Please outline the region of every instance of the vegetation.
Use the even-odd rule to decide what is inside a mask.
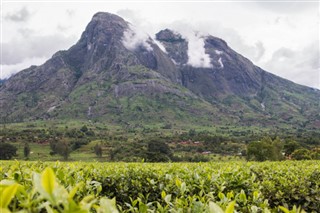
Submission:
[[[3,160],[9,160],[13,157],[16,156],[17,148],[14,146],[10,144],[6,143],[0,143],[0,159]]]
[[[24,155],[25,159],[29,159],[28,158],[30,154],[30,147],[28,143],[25,143],[24,148]]]
[[[67,163],[19,162],[7,161],[6,164],[1,164],[0,177],[0,187],[1,199],[6,202],[1,202],[1,212],[15,211],[29,212],[118,212],[229,212],[299,212],[290,209],[299,209],[309,212],[317,212],[320,208],[319,198],[320,192],[320,166],[318,161],[299,161],[248,163],[237,162],[227,163],[173,163],[167,164],[129,163]]]
[[[147,160],[150,162],[167,162],[172,161],[173,157],[173,155],[169,147],[165,142],[153,139],[148,142],[147,156]]]
[[[158,161],[173,161],[196,162],[240,160],[263,160],[301,159],[291,157],[294,151],[300,149],[308,149],[310,157],[304,159],[317,159],[318,154],[314,151],[320,148],[320,135],[316,132],[302,133],[297,135],[293,135],[286,132],[282,134],[278,134],[271,132],[260,132],[254,129],[249,130],[242,127],[231,126],[223,127],[201,127],[194,126],[190,128],[179,129],[175,127],[175,123],[165,124],[156,126],[138,125],[127,124],[123,126],[116,126],[100,123],[80,121],[59,122],[55,121],[48,121],[44,122],[39,121],[31,123],[27,123],[7,124],[5,129],[0,129],[0,143],[6,143],[15,146],[17,149],[15,159],[44,160],[54,161],[58,160],[107,161],[131,161],[140,162],[144,160],[153,162]],[[260,151],[264,150],[267,154],[263,154],[258,157],[247,152],[248,148],[252,150],[254,143],[266,147],[263,149],[257,148],[256,151]],[[170,150],[161,157],[161,150],[153,150],[151,145],[153,140],[158,145],[152,146],[159,149],[164,143]],[[27,158],[24,148],[26,143],[29,146],[30,152]],[[153,152],[157,153],[156,157]]]
[[[268,160],[273,161],[277,161],[285,159],[282,153],[283,148],[283,144],[279,138],[274,139],[273,141],[270,137],[266,137],[261,140],[262,141],[254,142],[250,143],[247,148],[247,160],[264,161]]]
[[[102,146],[98,144],[94,147],[94,151],[98,158],[99,156],[101,159],[102,155]]]

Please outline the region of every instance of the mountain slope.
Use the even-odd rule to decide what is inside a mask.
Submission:
[[[180,73],[174,64],[158,46],[150,41],[152,51],[147,50],[142,44],[133,50],[128,50],[123,43],[123,35],[129,28],[129,24],[119,17],[108,13],[96,13],[83,33],[79,41],[67,51],[59,51],[42,66],[33,66],[20,72],[8,80],[0,89],[0,96],[1,116],[12,121],[20,121],[28,119],[47,119],[52,118],[75,119],[98,119],[110,122],[143,121],[155,121],[160,122],[176,118],[182,120],[196,114],[203,115],[215,112],[209,103],[201,99],[179,84]]]
[[[157,40],[163,44],[168,54],[176,64],[182,75],[182,81],[183,85],[199,96],[211,103],[220,103],[237,115],[240,123],[248,125],[258,123],[268,126],[276,125],[280,122],[285,124],[303,127],[319,127],[320,95],[319,90],[314,89],[299,85],[292,82],[269,73],[256,66],[249,60],[234,51],[221,39],[211,36],[203,36],[205,53],[210,57],[212,67],[193,67],[188,64],[188,40],[183,38],[180,34],[168,29],[156,33]]]
[[[190,63],[192,54],[191,49],[191,40],[179,34],[167,29],[159,32],[156,36],[157,40],[165,47],[165,52],[147,35],[144,40],[137,39],[138,32],[134,31],[132,26],[120,17],[112,14],[102,12],[95,14],[76,44],[66,51],[60,51],[53,55],[47,62],[40,66],[33,66],[20,72],[13,76],[0,86],[0,115],[3,120],[15,122],[19,121],[41,119],[90,119],[116,123],[134,123],[138,125],[142,123],[166,123],[210,125],[236,125],[269,127],[283,125],[288,127],[312,129],[320,126],[319,105],[320,91],[298,85],[269,73],[256,66],[247,59],[234,51],[221,39],[209,35],[199,37],[199,41],[203,41],[204,58],[200,66]]]

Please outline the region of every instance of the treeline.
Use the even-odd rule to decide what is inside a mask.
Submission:
[[[0,141],[1,159],[10,159],[16,156],[17,148],[14,143],[23,144],[23,150],[24,158],[28,160],[31,149],[29,145],[33,143],[46,144],[50,146],[50,155],[60,155],[64,160],[68,160],[72,152],[94,141],[94,147],[91,147],[91,151],[96,154],[97,158],[103,158],[103,161],[139,161],[160,162],[173,161],[196,162],[203,162],[213,160],[212,155],[227,156],[235,156],[241,158],[245,158],[250,161],[270,161],[290,159],[300,160],[307,159],[319,159],[320,136],[315,133],[308,135],[299,135],[296,137],[279,137],[275,135],[270,136],[250,135],[247,137],[234,137],[217,135],[208,131],[196,131],[194,128],[184,132],[174,131],[170,134],[163,134],[163,132],[140,132],[132,130],[128,131],[110,131],[84,125],[77,128],[70,128],[66,126],[63,128],[44,128],[40,129],[32,128],[18,131],[11,129],[5,131],[1,130]]]

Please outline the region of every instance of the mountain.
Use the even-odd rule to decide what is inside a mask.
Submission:
[[[169,29],[163,30],[156,34],[156,40],[134,29],[132,25],[120,17],[112,14],[100,12],[95,14],[76,44],[67,50],[57,52],[41,66],[32,66],[16,74],[0,85],[0,115],[5,121],[17,122],[42,119],[87,119],[120,124],[163,124],[172,123],[178,125],[190,124],[211,126],[216,125],[229,125],[269,127],[278,125],[293,128],[315,129],[320,127],[319,103],[320,97],[320,91],[296,84],[269,73],[256,66],[247,59],[230,48],[225,41],[210,35],[197,37],[192,45],[191,40]],[[201,61],[196,61],[198,52],[192,52],[191,46],[200,42],[203,48]]]

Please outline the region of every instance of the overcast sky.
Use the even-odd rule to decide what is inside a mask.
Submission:
[[[32,65],[39,65],[45,62],[58,50],[67,49],[77,41],[94,14],[99,11],[111,12],[119,15],[134,25],[138,29],[147,33],[152,36],[160,30],[166,28],[171,28],[178,31],[185,29],[200,31],[204,34],[210,34],[226,40],[230,47],[251,60],[257,65],[270,72],[298,83],[320,89],[319,22],[320,18],[319,14],[320,8],[318,1],[294,1],[288,2],[248,1],[210,2],[206,1],[198,2],[184,1],[164,2],[146,1],[134,2],[128,1],[124,2],[118,1],[59,1],[25,1],[3,0],[1,7],[1,73],[0,78],[6,78],[15,73]]]

